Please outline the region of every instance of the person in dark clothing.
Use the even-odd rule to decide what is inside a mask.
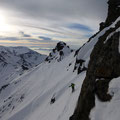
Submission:
[[[68,86],[72,88],[72,94],[75,90],[75,84],[73,83],[70,84],[72,85]]]
[[[55,97],[53,98],[51,98],[51,100],[50,104],[53,104],[55,101]]]
[[[52,104],[56,101],[55,97],[55,93],[51,99],[50,104]]]

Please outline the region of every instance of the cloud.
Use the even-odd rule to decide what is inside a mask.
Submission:
[[[15,41],[13,42],[17,41],[15,42],[20,41],[22,42],[25,41],[32,44],[41,43],[41,44],[46,43],[51,44],[52,43],[59,42],[54,40],[53,42],[52,38],[45,37],[43,36],[39,36],[39,38],[32,38],[29,34],[28,36],[30,37],[24,37],[27,35],[24,35],[20,37],[11,37],[7,36],[9,37],[0,36],[0,41],[6,42],[4,41],[10,41],[12,42]]]
[[[31,35],[26,34],[22,31],[20,31],[19,34],[23,37],[31,37]]]
[[[77,46],[81,46],[84,42],[88,40],[89,37],[97,31],[98,31],[99,27],[99,23],[105,20],[107,13],[107,1],[109,0],[0,0],[0,10],[2,10],[1,14],[4,14],[9,21],[7,22],[10,24],[16,25],[20,27],[20,31],[21,38],[13,37],[0,38],[0,40],[3,39],[7,39],[13,41],[24,41],[26,40],[32,47],[32,44],[37,44],[41,46],[45,47],[45,44],[42,43],[47,43],[46,47],[51,46],[53,46],[57,41],[61,40],[66,42],[71,43]],[[39,36],[32,37],[33,33],[37,33],[38,35]]]
[[[31,21],[33,25],[34,24],[33,21],[37,21],[41,23],[38,25],[37,23],[37,26],[42,25],[45,27],[45,25],[51,27],[53,27],[60,24],[64,24],[68,22],[70,23],[74,21],[75,23],[80,22],[84,22],[84,19],[88,20],[90,19],[99,22],[104,20],[106,16],[107,12],[107,0],[67,0],[23,0],[1,0],[0,3],[0,8],[5,9],[10,11],[7,12],[10,12],[13,17],[14,17],[13,22],[17,23],[15,18],[19,18],[17,20],[20,21],[24,20],[23,19],[27,20],[24,22]]]
[[[85,25],[81,24],[73,23],[74,24],[70,24],[68,27],[68,28],[82,31],[92,32],[93,30],[89,27]]]
[[[34,38],[31,37],[33,36],[29,37],[24,37],[24,35],[20,37],[8,37],[0,36],[0,45],[7,46],[26,46],[32,49],[35,48],[34,50],[39,51],[39,52],[42,51],[42,53],[48,54],[51,50],[54,46],[55,48],[55,46],[58,41],[57,41],[54,40],[53,42],[52,38],[45,37],[43,36],[39,36],[39,39],[38,37]],[[45,51],[47,52],[44,52]]]
[[[86,16],[85,14],[87,13],[87,17],[89,13],[94,12],[90,15],[96,14],[94,16],[98,13],[98,14],[103,16],[103,13],[101,14],[102,11],[105,10],[105,2],[107,2],[107,0],[100,0],[102,1],[94,0],[23,0],[25,1],[17,0],[4,0],[0,2],[2,7],[6,7],[10,9],[16,9],[18,11],[25,12],[25,14],[33,16],[37,16],[38,18],[38,15],[49,17],[51,17],[51,19],[54,19],[54,14],[58,16],[61,15],[65,15],[70,16],[73,12],[75,17],[76,13],[79,13],[79,15],[83,15]],[[98,11],[94,11],[95,8]],[[57,19],[56,16],[55,18]],[[99,9],[100,8],[102,9]],[[50,13],[52,14],[49,14]]]
[[[0,40],[6,40],[13,41],[20,40],[20,38],[16,37],[8,37],[0,36]]]
[[[39,36],[40,39],[49,41],[52,40],[51,38],[42,36]]]

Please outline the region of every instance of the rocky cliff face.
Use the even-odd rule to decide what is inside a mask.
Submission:
[[[102,22],[100,25],[100,30],[101,30],[110,25],[119,17],[120,13],[120,0],[109,0],[108,3],[108,15],[105,22]]]
[[[78,101],[77,106],[73,115],[70,119],[71,120],[90,120],[90,113],[92,109],[95,105],[95,96],[97,96],[99,100],[104,102],[109,101],[113,98],[112,97],[108,92],[109,82],[115,78],[119,77],[120,75],[120,53],[119,48],[120,48],[119,44],[120,34],[120,1],[118,0],[109,0],[108,5],[109,3],[109,7],[108,16],[104,25],[101,30],[103,29],[103,32],[106,28],[105,27],[108,26],[110,26],[109,27],[103,35],[98,38],[98,41],[94,47],[94,48],[90,56],[90,60],[88,66],[88,68],[85,80],[84,80],[81,91]]]

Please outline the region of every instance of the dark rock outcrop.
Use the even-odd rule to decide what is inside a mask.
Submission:
[[[10,85],[8,84],[1,86],[0,90],[0,94],[2,91],[3,90]]]
[[[85,80],[84,80],[81,91],[76,108],[74,112],[73,116],[70,117],[70,120],[90,120],[89,115],[91,110],[95,105],[95,94],[98,98],[98,99],[104,102],[106,101],[110,101],[112,97],[112,96],[108,94],[108,92],[109,82],[114,78],[116,78],[120,76],[120,64],[119,41],[120,33],[118,29],[119,27],[120,29],[120,21],[118,21],[115,26],[116,27],[112,27],[105,32],[101,37],[100,36],[96,45],[95,45],[93,50],[90,56],[90,60],[88,66],[88,68]],[[109,9],[108,16],[105,23],[103,24],[105,25],[102,29],[106,26],[108,26],[112,24],[120,15],[120,11],[119,13],[120,8],[118,8],[118,5],[120,5],[120,1],[118,0],[109,0],[108,5],[109,3]]]
[[[106,40],[108,35],[114,31],[119,27],[120,27],[120,22],[118,22],[115,28],[112,28],[107,31],[106,32],[104,35],[99,38],[99,40],[95,46],[93,51],[90,57],[90,62],[89,62],[87,74],[85,79],[83,83],[80,95],[76,109],[73,116],[69,119],[72,120],[89,120],[89,114],[91,110],[95,105],[95,95],[97,95],[100,100],[103,101],[108,101],[112,98],[111,97],[107,92],[109,83],[112,79],[120,76],[120,54],[118,50],[119,40],[120,32],[116,32],[108,39],[106,43],[104,43]],[[105,80],[100,80],[103,79]]]
[[[82,72],[87,70],[87,69],[84,64],[85,60],[81,59],[78,60],[77,58],[76,61],[73,72],[77,69],[77,73],[80,74]]]
[[[108,3],[109,7],[108,5],[108,14],[107,18],[105,22],[100,23],[100,30],[101,30],[110,25],[120,16],[120,0],[109,0]]]
[[[65,45],[66,47],[66,43],[62,42],[61,42],[57,43],[55,50],[56,49],[58,51],[62,50],[64,47]]]
[[[62,42],[58,42],[56,46],[45,60],[46,61],[50,63],[51,61],[55,60],[56,61],[57,59],[58,62],[61,61],[61,60],[72,52],[74,51],[70,48],[70,47],[65,44],[67,43],[60,41]]]

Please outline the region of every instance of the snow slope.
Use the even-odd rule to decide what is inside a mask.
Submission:
[[[77,74],[77,71],[80,66],[80,62],[77,66],[77,68],[75,72],[74,69],[77,63],[76,60],[85,60],[84,66],[87,68],[89,63],[90,55],[95,45],[99,39],[100,36],[104,35],[105,32],[111,28],[113,28],[117,22],[120,18],[118,18],[115,23],[114,23],[110,26],[104,29],[82,47],[78,52],[76,56],[75,57],[75,52],[73,51],[63,43],[60,43],[47,58],[45,62],[41,63],[40,65],[33,69],[24,73],[24,74],[14,77],[7,87],[6,85],[4,89],[1,93],[0,96],[1,100],[0,101],[0,114],[1,120],[69,120],[69,118],[73,113],[76,106],[76,105],[83,81],[86,75],[86,71],[83,71],[79,74]],[[108,118],[104,119],[102,118],[102,114],[104,114],[104,110],[102,109],[108,109],[107,106],[108,103],[102,103],[102,106],[100,101],[98,101],[96,96],[96,105],[97,105],[93,110],[90,116],[92,120],[105,120]],[[77,90],[73,93],[71,93],[71,88],[69,87],[72,82],[76,84],[75,89]],[[54,95],[56,99],[56,100],[54,104],[50,104],[51,99]],[[111,111],[107,110],[105,115]],[[116,111],[112,111],[113,113]],[[118,120],[117,118],[114,120]],[[62,51],[62,53],[59,52]],[[19,54],[18,51],[17,54]],[[114,96],[113,99],[114,101]]]
[[[85,60],[85,66],[87,67],[90,57],[91,52],[99,38],[101,36],[106,32],[104,31],[109,30],[110,26],[102,31],[97,35],[90,41],[85,44],[79,51],[77,55],[78,56],[75,56],[75,52],[71,51],[71,49],[64,43],[60,42],[53,51],[48,57],[46,61],[41,64],[37,67],[30,71],[28,71],[22,75],[19,75],[14,78],[5,89],[1,92],[0,97],[2,98],[0,102],[0,114],[1,120],[40,120],[38,119],[47,120],[49,119],[54,120],[69,120],[69,117],[73,114],[78,98],[82,84],[86,74],[86,71],[81,72],[78,76],[77,71],[73,72],[76,63],[76,59],[81,59]],[[71,88],[69,88],[69,86],[73,81],[76,85],[76,89],[75,93],[71,94]],[[57,98],[55,103],[51,105],[50,101],[53,95]],[[61,50],[63,54],[59,54]],[[19,54],[19,52],[18,52],[14,54]]]
[[[74,52],[60,62],[55,61],[57,62],[51,63],[45,62],[41,64],[36,68],[34,70],[27,72],[29,73],[24,74],[19,79],[19,77],[14,80],[10,84],[3,92],[0,96],[1,97],[7,93],[6,98],[5,96],[3,102],[0,103],[1,107],[0,108],[0,112],[1,120],[40,120],[38,119],[46,120],[50,119],[51,120],[65,120],[69,119],[69,117],[73,112],[75,108],[77,100],[81,87],[83,81],[86,73],[84,72],[79,76],[77,76],[77,72],[73,73],[73,70],[75,62]],[[69,88],[69,86],[73,81],[76,85],[76,91],[73,93],[71,93],[71,88]],[[55,95],[56,101],[54,104],[50,104],[50,101],[53,95]]]
[[[67,45],[67,44],[61,41],[62,42],[58,42],[55,48],[55,49],[52,50],[52,51],[46,59],[46,61],[50,62],[48,63],[53,62],[57,60],[58,62],[65,58],[67,56],[72,52],[74,51],[68,46]]]
[[[41,64],[36,68],[21,76],[19,76],[11,82],[9,86],[4,90],[2,94],[1,93],[3,100],[2,98],[1,104],[0,111],[1,120],[40,120],[38,119],[47,120],[49,119],[54,120],[69,120],[69,117],[73,114],[78,98],[82,84],[86,74],[86,71],[82,71],[78,76],[77,71],[74,70],[74,69],[76,62],[76,57],[85,60],[85,63],[90,61],[89,60],[90,54],[95,44],[98,40],[98,38],[106,31],[102,31],[100,35],[96,36],[96,37],[81,48],[77,56],[75,56],[75,52],[68,47],[64,42],[59,42],[55,48],[46,59],[46,62],[45,62]],[[68,88],[73,81],[76,85],[76,89],[75,93],[71,94],[71,88]],[[50,101],[54,95],[56,99],[56,103],[52,104],[51,106]]]
[[[42,55],[36,52],[25,47],[8,47],[0,46],[0,88],[5,85],[8,84],[8,83],[19,75],[24,73],[26,69],[27,70],[30,69],[34,67],[42,62],[43,62],[46,57],[46,55]]]
[[[115,27],[116,23],[120,21],[120,17],[118,17],[118,18],[114,23],[109,26],[105,28],[97,34],[94,36],[96,37],[94,37],[89,41],[82,47],[81,48],[78,52],[77,56],[77,60],[83,59],[84,61],[85,59],[85,66],[88,67],[88,64],[90,59],[90,55],[95,45],[101,36],[103,36],[107,30],[108,30]],[[107,37],[109,38],[111,35],[111,34]],[[120,30],[119,28],[116,32]],[[113,32],[112,34],[114,34]],[[105,42],[107,42],[106,40]]]

